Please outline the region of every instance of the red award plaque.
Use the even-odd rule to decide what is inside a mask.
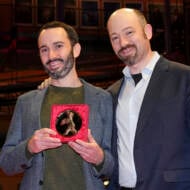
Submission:
[[[65,104],[63,105],[53,105],[51,109],[51,113],[50,128],[56,131],[57,133],[56,137],[60,138],[63,143],[65,143],[69,141],[73,141],[77,139],[81,139],[82,140],[87,141],[88,137],[88,123],[89,113],[89,109],[88,105],[84,104]]]

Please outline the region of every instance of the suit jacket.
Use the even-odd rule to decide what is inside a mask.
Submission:
[[[43,90],[35,90],[20,96],[17,101],[12,119],[5,143],[2,148],[0,155],[0,167],[7,173],[5,174],[11,175],[19,173],[24,172],[23,180],[22,180],[20,188],[22,190],[40,190],[42,186],[43,182],[44,161],[45,159],[43,152],[36,154],[32,157],[28,157],[26,149],[28,139],[30,138],[34,131],[41,128],[40,119],[40,114],[42,102],[44,98],[47,88]],[[99,145],[103,148],[105,156],[104,163],[101,170],[97,171],[93,165],[88,163],[84,161],[83,164],[85,176],[87,190],[103,190],[104,188],[101,177],[108,177],[111,175],[113,167],[113,158],[111,154],[111,145],[112,123],[112,110],[113,104],[111,95],[107,92],[97,87],[95,87],[86,82],[82,80],[84,87],[85,99],[85,103],[89,105],[90,110],[89,119],[89,127],[93,136]]]
[[[160,57],[153,72],[143,100],[138,121],[137,126],[134,144],[134,158],[137,175],[137,184],[135,190],[183,190],[190,189],[190,67],[177,63],[169,61],[162,57]],[[116,121],[113,130],[112,149],[116,164],[109,188],[111,190],[119,189],[118,180],[117,130]],[[118,96],[123,80],[118,81],[108,89],[113,94],[115,107],[117,106]]]

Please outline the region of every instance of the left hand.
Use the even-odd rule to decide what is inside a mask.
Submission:
[[[93,164],[98,165],[102,163],[104,159],[104,153],[101,147],[97,144],[95,140],[91,134],[90,129],[88,132],[88,142],[83,141],[78,139],[75,141],[68,142],[68,145],[73,149],[86,161]]]

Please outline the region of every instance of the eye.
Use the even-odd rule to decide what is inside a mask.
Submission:
[[[56,49],[59,49],[63,47],[63,44],[61,43],[57,43],[59,44],[56,44],[55,48],[56,46]]]
[[[126,31],[125,34],[126,36],[130,36],[133,35],[134,31],[130,30]]]
[[[114,42],[118,40],[119,39],[118,36],[112,36],[111,39],[112,42]]]
[[[41,47],[43,48],[39,48],[41,49],[39,50],[41,55],[43,55],[47,53],[48,52],[48,48],[46,47]]]

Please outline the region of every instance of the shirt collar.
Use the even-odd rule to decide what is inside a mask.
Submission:
[[[151,75],[157,62],[160,57],[161,56],[157,53],[159,52],[154,51],[153,54],[153,56],[149,62],[146,66],[141,72],[142,72],[142,77],[145,78]],[[130,72],[129,67],[127,66],[122,70],[124,71],[122,71],[124,75],[127,79],[131,79],[132,78]]]

